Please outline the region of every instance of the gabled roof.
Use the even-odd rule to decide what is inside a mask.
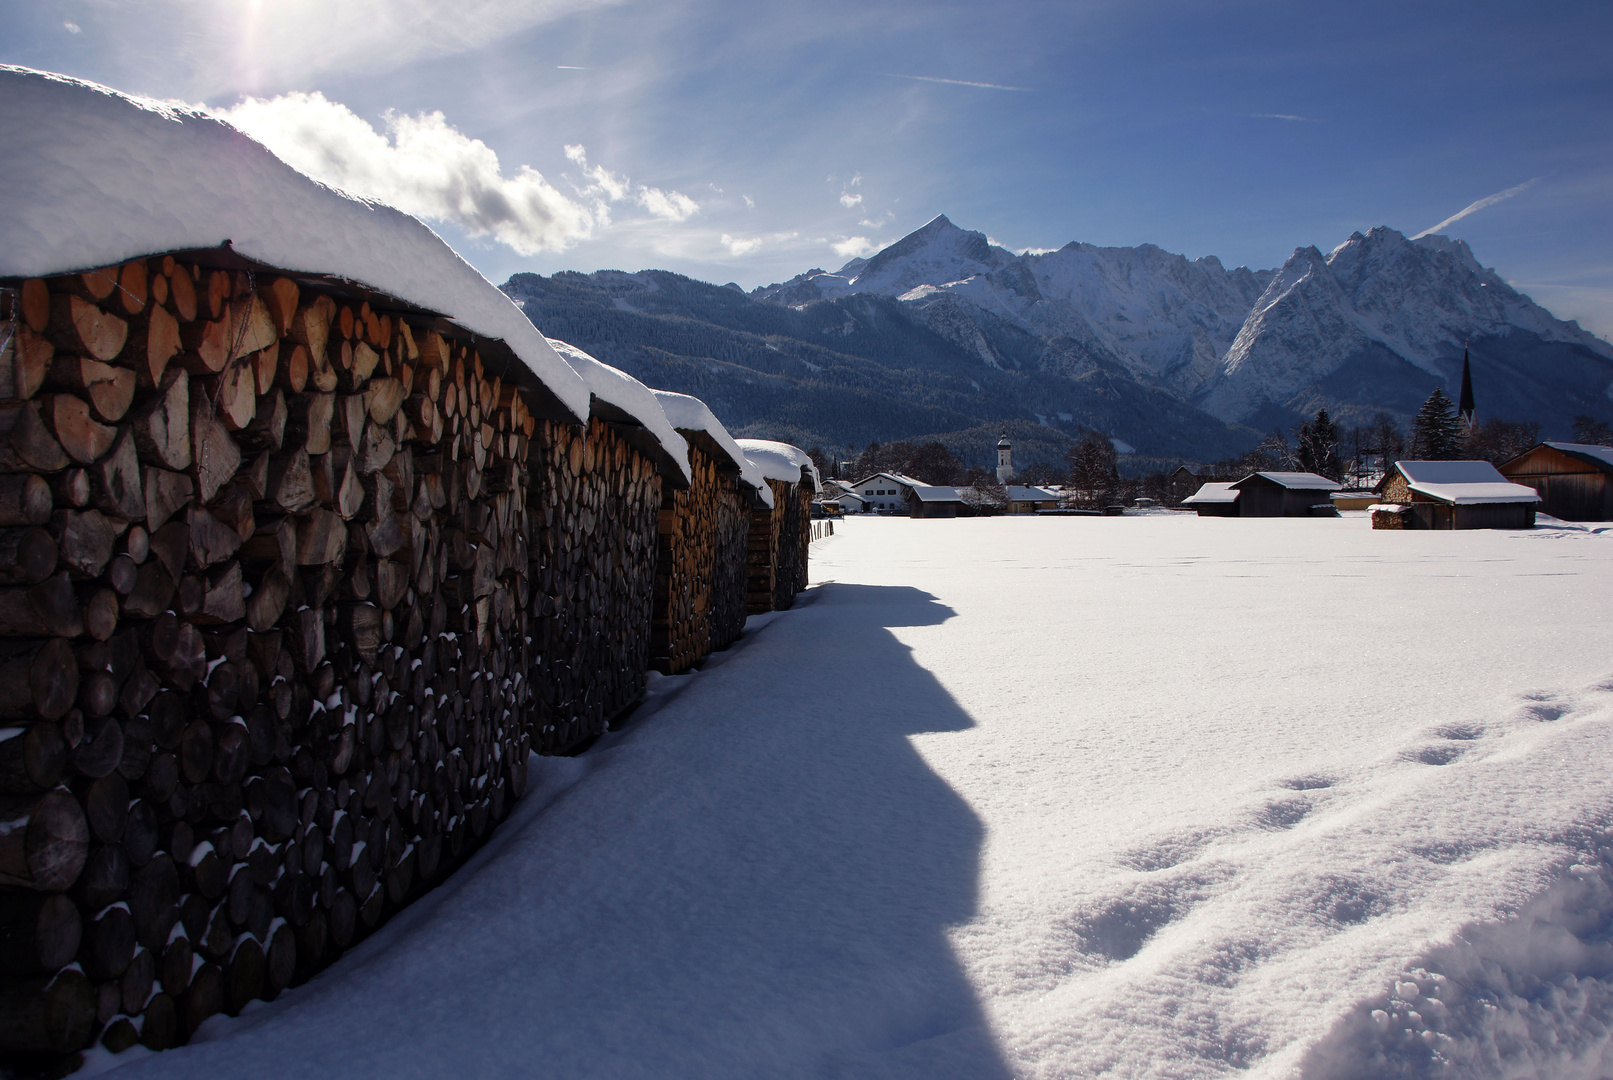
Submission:
[[[1548,441],[1542,444],[1585,463],[1590,464],[1604,472],[1613,473],[1613,447],[1590,444],[1582,444]]]
[[[913,496],[921,502],[956,502],[962,500],[961,490],[957,487],[947,486],[936,486],[916,485],[911,488]]]
[[[1030,502],[1055,501],[1060,497],[1058,493],[1049,490],[1045,488],[1019,485],[1006,485],[1005,489],[1010,502]]]
[[[1331,491],[1341,489],[1342,485],[1321,475],[1310,472],[1288,472],[1260,471],[1235,482],[1230,486],[1240,490],[1247,484],[1259,478],[1290,490],[1307,490]]]
[[[921,480],[895,472],[883,471],[871,474],[856,482],[855,486],[859,488],[865,484],[880,477],[885,477],[897,484],[911,488],[921,486],[925,486]]]
[[[1231,482],[1209,482],[1202,485],[1196,493],[1184,499],[1182,504],[1228,504],[1235,503],[1240,495]]]
[[[1540,498],[1534,488],[1510,482],[1488,461],[1396,461],[1395,468],[1406,479],[1411,490],[1435,500],[1452,505],[1470,505],[1496,503],[1538,502]]]

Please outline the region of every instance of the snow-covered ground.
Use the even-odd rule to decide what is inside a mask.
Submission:
[[[541,762],[533,791],[476,862],[310,985],[203,1030],[209,1041],[126,1064],[119,1076],[214,1077],[1064,1077],[1605,1076],[1613,1064],[1613,891],[1604,834],[1613,813],[1613,534],[1580,527],[1473,533],[1372,532],[1364,519],[1248,520],[1152,515],[1126,518],[852,519],[813,549],[813,588],[698,674],[660,681],[634,723],[583,757]]]

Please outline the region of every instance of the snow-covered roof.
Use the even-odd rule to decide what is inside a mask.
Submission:
[[[650,433],[668,461],[680,470],[685,485],[691,477],[686,442],[673,428],[664,411],[655,391],[621,370],[600,361],[578,348],[558,339],[548,338],[547,343],[581,378],[597,400],[615,408]]]
[[[769,440],[739,439],[736,444],[758,468],[764,477],[790,483],[802,482],[804,468],[815,492],[819,475],[810,457],[803,451],[789,444]]]
[[[907,475],[888,471],[881,471],[867,476],[856,482],[854,486],[859,487],[871,481],[884,477],[901,486],[911,487],[924,486],[923,481]]]
[[[959,488],[952,486],[938,486],[916,485],[910,488],[914,496],[921,502],[950,502],[961,501],[962,495]]]
[[[1538,502],[1541,498],[1534,488],[1510,482],[1488,461],[1397,461],[1394,466],[1406,479],[1411,490],[1441,502],[1456,505],[1499,503]]]
[[[1239,487],[1258,477],[1292,490],[1319,490],[1328,491],[1339,490],[1342,485],[1321,475],[1311,472],[1288,472],[1260,471],[1235,482],[1233,486]]]
[[[1591,444],[1583,444],[1547,441],[1545,445],[1596,466],[1604,471],[1613,472],[1613,447]]]
[[[338,277],[445,316],[476,335],[502,340],[576,419],[588,416],[589,388],[555,352],[518,307],[420,221],[390,207],[350,196],[315,182],[224,121],[194,109],[127,96],[95,84],[15,66],[0,66],[0,190],[5,192],[5,213],[0,215],[0,277],[37,277],[91,269],[139,257],[229,244],[234,253],[284,271]]]
[[[1204,484],[1192,495],[1183,500],[1183,504],[1193,503],[1202,504],[1228,504],[1235,503],[1240,495],[1231,482],[1210,482]]]
[[[1058,493],[1045,488],[1019,485],[1006,485],[1005,490],[1010,502],[1031,502],[1056,501],[1059,497]]]
[[[851,499],[861,503],[866,503],[864,497],[855,492],[836,487],[822,491],[820,497],[824,501],[842,502],[847,499]]]
[[[668,421],[674,428],[681,431],[702,432],[709,436],[740,472],[742,482],[761,493],[764,501],[770,508],[773,504],[771,490],[757,467],[749,460],[730,434],[702,400],[694,396],[654,389],[654,394]]]

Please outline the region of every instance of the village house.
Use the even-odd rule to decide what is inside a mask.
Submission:
[[[1238,492],[1237,517],[1310,516],[1314,507],[1321,506],[1323,513],[1333,513],[1329,494],[1340,489],[1341,484],[1315,473],[1307,472],[1257,472],[1229,485],[1229,489]]]
[[[907,509],[909,494],[914,487],[924,486],[921,481],[906,475],[889,472],[880,472],[858,481],[853,488],[864,500],[868,511],[895,511]]]
[[[1508,481],[1491,463],[1484,461],[1397,461],[1379,485],[1380,503],[1373,507],[1373,527],[1393,529],[1439,529],[1532,528],[1540,496],[1534,488]]]
[[[1059,509],[1060,493],[1045,488],[1017,485],[1006,485],[1005,489],[1009,502],[1007,514],[1027,514],[1039,511]]]
[[[1541,497],[1539,511],[1563,520],[1576,521],[1613,521],[1613,447],[1548,441],[1499,466],[1500,472],[1507,480],[1533,488]]]

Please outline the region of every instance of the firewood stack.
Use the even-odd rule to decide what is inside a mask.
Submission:
[[[651,611],[654,589],[657,513],[662,501],[662,481],[654,464],[608,424],[595,417],[585,431],[563,423],[539,421],[532,451],[530,571],[533,663],[543,664],[530,723],[534,745],[541,753],[562,753],[585,746],[605,730],[607,723],[641,698],[649,664]]]
[[[769,477],[768,482],[774,497],[774,508],[760,507],[752,511],[748,545],[749,572],[747,608],[750,614],[789,609],[798,593],[806,587],[808,550],[811,541],[810,518],[812,487],[804,481],[792,483]]]
[[[742,633],[745,619],[746,551],[749,526],[749,496],[741,491],[737,468],[706,433],[679,429],[688,443],[692,482],[687,490],[665,490],[658,519],[658,547],[652,639],[652,665],[666,675],[686,672],[711,652],[729,646]]]
[[[69,277],[11,283],[0,325],[0,821],[0,1056],[45,1068],[97,1040],[114,1050],[181,1044],[209,1014],[232,1013],[318,971],[479,844],[523,789],[529,745],[561,746],[643,688],[659,479],[602,423],[588,431],[534,418],[530,392],[490,374],[470,337],[428,315],[378,311],[338,285],[208,267],[168,256]]]

